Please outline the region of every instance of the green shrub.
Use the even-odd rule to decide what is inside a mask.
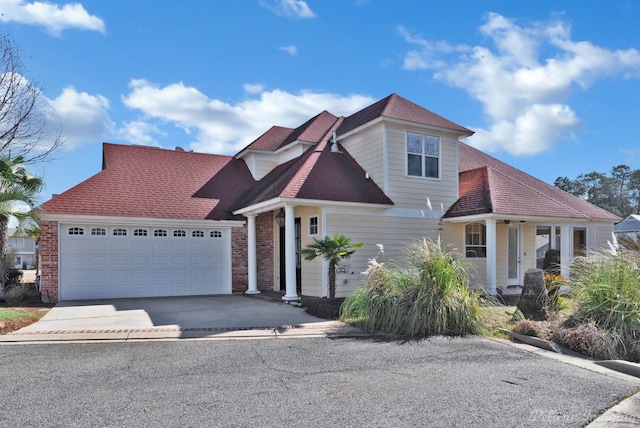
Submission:
[[[596,327],[605,331],[612,350],[612,357],[632,361],[640,362],[640,256],[629,252],[618,252],[614,254],[602,252],[590,257],[578,260],[572,267],[572,273],[575,277],[572,282],[577,306],[575,318],[585,324],[592,323]]]
[[[422,241],[409,246],[406,254],[406,266],[390,269],[383,263],[371,259],[365,281],[345,301],[341,309],[341,318],[345,321],[358,326],[369,332],[378,332],[406,336],[458,335],[482,333],[484,329],[480,315],[480,296],[470,291],[468,284],[467,270],[462,258],[451,252],[444,251],[439,242]]]

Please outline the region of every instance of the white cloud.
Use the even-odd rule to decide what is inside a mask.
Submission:
[[[260,4],[281,16],[298,19],[305,18],[313,18],[316,16],[304,0],[277,0],[270,2],[266,0],[261,0]]]
[[[233,104],[210,98],[195,88],[186,86],[181,82],[163,86],[155,85],[145,80],[132,80],[130,84],[131,92],[122,99],[128,108],[139,110],[144,114],[140,121],[167,123],[177,126],[188,134],[193,134],[194,138],[190,148],[196,151],[223,154],[234,154],[274,125],[296,127],[311,117],[326,109],[336,115],[348,115],[372,103],[374,99],[361,95],[344,96],[328,93],[304,91],[298,94],[293,94],[280,90],[266,91],[240,102]]]
[[[37,25],[45,27],[50,33],[59,37],[64,29],[75,28],[86,30],[98,31],[102,33],[106,32],[106,27],[102,19],[93,15],[90,15],[80,3],[72,3],[61,6],[53,3],[37,1],[29,3],[24,0],[0,0],[0,21],[5,22],[15,22],[32,25]]]
[[[109,103],[105,97],[98,95],[94,96],[84,92],[79,92],[68,86],[56,99],[48,100],[49,108],[47,116],[47,126],[53,129],[61,129],[66,150],[72,149],[85,142],[91,142],[103,140],[112,134],[114,125],[108,113]]]
[[[297,55],[298,51],[298,50],[297,46],[293,45],[290,45],[286,46],[278,47],[280,48],[278,49],[284,51],[293,56]]]
[[[160,147],[161,145],[154,136],[155,135],[166,136],[167,134],[154,124],[140,120],[136,120],[129,122],[125,122],[118,133],[120,138],[134,144]]]
[[[400,27],[398,31],[408,43],[419,48],[407,51],[403,67],[408,70],[435,70],[434,77],[455,87],[462,88],[481,103],[489,121],[487,128],[473,128],[477,134],[470,139],[470,143],[488,150],[504,150],[516,155],[531,155],[547,151],[579,128],[580,120],[566,100],[577,90],[586,90],[598,80],[609,76],[640,77],[640,52],[634,49],[612,51],[594,45],[588,41],[574,42],[571,38],[571,27],[560,19],[521,27],[515,21],[490,12],[480,30],[492,46],[475,46],[466,52],[463,46],[452,47],[448,43],[429,41]],[[546,58],[541,58],[543,52],[550,52]]]
[[[257,94],[261,93],[264,89],[264,85],[258,83],[256,84],[244,84],[243,87],[245,91],[246,92],[250,94]]]

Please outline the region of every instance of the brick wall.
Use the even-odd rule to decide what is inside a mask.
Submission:
[[[58,296],[58,222],[43,222],[40,224],[41,230],[40,248],[41,258],[41,297],[44,302],[58,302]]]
[[[269,212],[260,215],[256,217],[256,238],[258,290],[274,290],[274,277],[273,214]],[[242,228],[232,228],[232,292],[242,292],[248,289],[247,232],[246,223]]]
[[[274,261],[273,212],[260,214],[256,219],[256,241],[257,251],[258,289],[263,290],[274,290]]]

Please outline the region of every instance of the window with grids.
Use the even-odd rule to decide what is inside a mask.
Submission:
[[[486,258],[486,225],[481,223],[473,223],[465,225],[465,256],[468,258]]]
[[[106,229],[102,228],[92,228],[91,231],[91,235],[94,236],[106,236]]]
[[[79,227],[72,227],[68,229],[68,234],[71,235],[84,235],[84,229]]]
[[[113,236],[127,236],[127,230],[122,228],[115,228],[117,229],[113,229]]]
[[[182,230],[176,230],[174,231],[173,232],[173,236],[176,237],[186,237],[186,231]]]
[[[158,230],[154,230],[154,237],[167,237],[167,231],[162,229],[156,229]]]
[[[440,137],[412,132],[407,132],[407,174],[411,176],[429,178],[440,178]]]
[[[318,217],[316,216],[312,216],[310,217],[309,218],[309,236],[313,236],[318,234]]]
[[[211,231],[210,233],[210,237],[215,238],[220,238],[222,237],[222,233],[223,232],[215,230],[217,231]]]
[[[195,230],[193,231],[192,232],[192,237],[203,237],[205,236],[204,231],[199,230]]]
[[[148,236],[148,231],[145,229],[135,229],[133,235],[137,237],[144,237]]]

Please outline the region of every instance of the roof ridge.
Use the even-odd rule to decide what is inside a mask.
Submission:
[[[281,194],[291,191],[295,188],[296,192],[301,188],[303,183],[305,182],[319,158],[328,143],[328,138],[332,135],[333,131],[337,129],[344,119],[343,117],[339,117],[334,122],[319,142],[307,150],[308,154],[302,162],[302,164],[281,191]],[[311,165],[307,165],[307,164],[316,152],[317,154]]]

